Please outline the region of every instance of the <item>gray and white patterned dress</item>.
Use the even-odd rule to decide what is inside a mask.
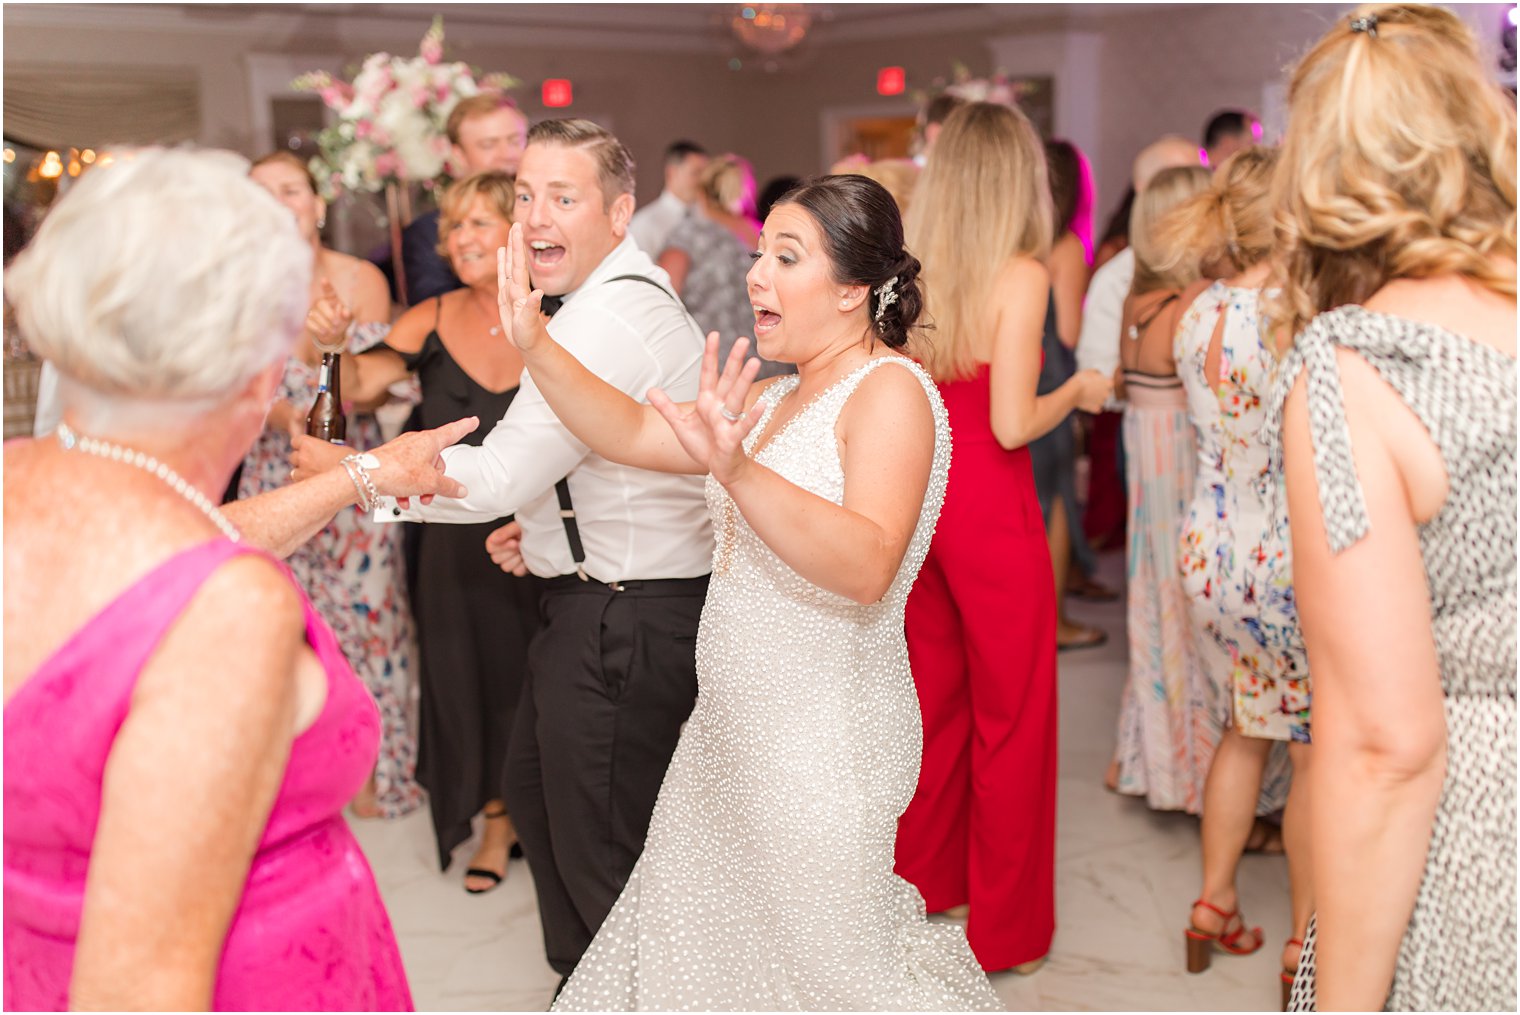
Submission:
[[[927,922],[921,893],[893,872],[897,821],[917,788],[923,729],[903,633],[905,601],[926,555],[942,505],[950,460],[949,417],[932,379],[906,357],[875,358],[821,393],[756,450],[780,399],[796,388],[796,378],[779,379],[760,395],[766,411],[745,445],[756,461],[828,501],[842,504],[844,481],[835,427],[840,411],[863,379],[876,368],[912,370],[936,417],[933,465],[917,525],[892,586],[880,601],[863,605],[813,585],[780,559],[753,531],[724,489],[709,478],[708,498],[716,539],[712,578],[696,641],[699,697],[666,773],[642,853],[622,893],[557,1000],[558,1011],[992,1010],[1002,1008],[958,924]]]
[[[686,215],[671,233],[665,246],[688,253],[690,263],[681,292],[681,300],[704,334],[716,330],[720,335],[719,364],[725,364],[729,353],[739,337],[752,337],[755,325],[754,313],[747,289],[747,274],[753,264],[751,249],[725,227],[699,214]],[[795,366],[762,359],[761,379],[795,372]],[[749,355],[759,356],[752,340]]]
[[[1284,401],[1300,369],[1304,372],[1320,502],[1332,552],[1342,552],[1367,534],[1369,523],[1353,460],[1335,350],[1350,349],[1370,363],[1424,424],[1439,450],[1449,479],[1449,494],[1437,515],[1418,530],[1431,603],[1432,627],[1445,698],[1447,770],[1413,913],[1401,942],[1387,1010],[1516,1010],[1516,484],[1517,420],[1516,361],[1497,350],[1432,325],[1347,306],[1318,315],[1299,337],[1280,374],[1264,439],[1279,439]],[[1314,1010],[1315,932],[1311,924],[1289,1010]]]

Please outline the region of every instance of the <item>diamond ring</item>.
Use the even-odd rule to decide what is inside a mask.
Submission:
[[[735,423],[739,422],[742,418],[742,413],[733,412],[725,405],[720,405],[720,412],[724,418],[730,422]]]

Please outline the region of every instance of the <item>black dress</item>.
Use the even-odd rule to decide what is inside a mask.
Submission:
[[[1096,559],[1083,530],[1076,492],[1076,470],[1077,448],[1072,419],[1070,414],[1051,431],[1029,443],[1028,447],[1043,518],[1048,528],[1056,500],[1061,500],[1065,507],[1074,558],[1084,574],[1091,575],[1096,571]],[[1059,341],[1053,292],[1048,297],[1042,337],[1042,364],[1037,386],[1037,395],[1045,395],[1057,389],[1075,374],[1075,353]]]
[[[528,644],[539,623],[538,578],[507,575],[491,560],[484,547],[486,537],[509,518],[478,524],[416,524],[412,598],[420,655],[420,712],[417,781],[427,789],[441,867],[447,870],[453,849],[472,835],[471,820],[489,800],[501,798],[505,758],[522,686]],[[435,324],[419,353],[400,355],[421,382],[422,398],[410,424],[428,430],[471,415],[480,417],[481,426],[460,442],[478,446],[507,410],[518,389],[493,392],[477,383],[452,359],[438,335]]]

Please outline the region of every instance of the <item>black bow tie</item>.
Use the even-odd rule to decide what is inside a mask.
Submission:
[[[565,297],[561,296],[543,295],[541,303],[541,312],[546,316],[551,317],[561,309]]]

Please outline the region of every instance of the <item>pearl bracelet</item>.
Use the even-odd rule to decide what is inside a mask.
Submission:
[[[379,465],[373,456],[365,454],[352,454],[342,459],[342,463],[355,487],[359,497],[359,507],[366,512],[372,511],[379,498],[379,494],[366,468]]]

